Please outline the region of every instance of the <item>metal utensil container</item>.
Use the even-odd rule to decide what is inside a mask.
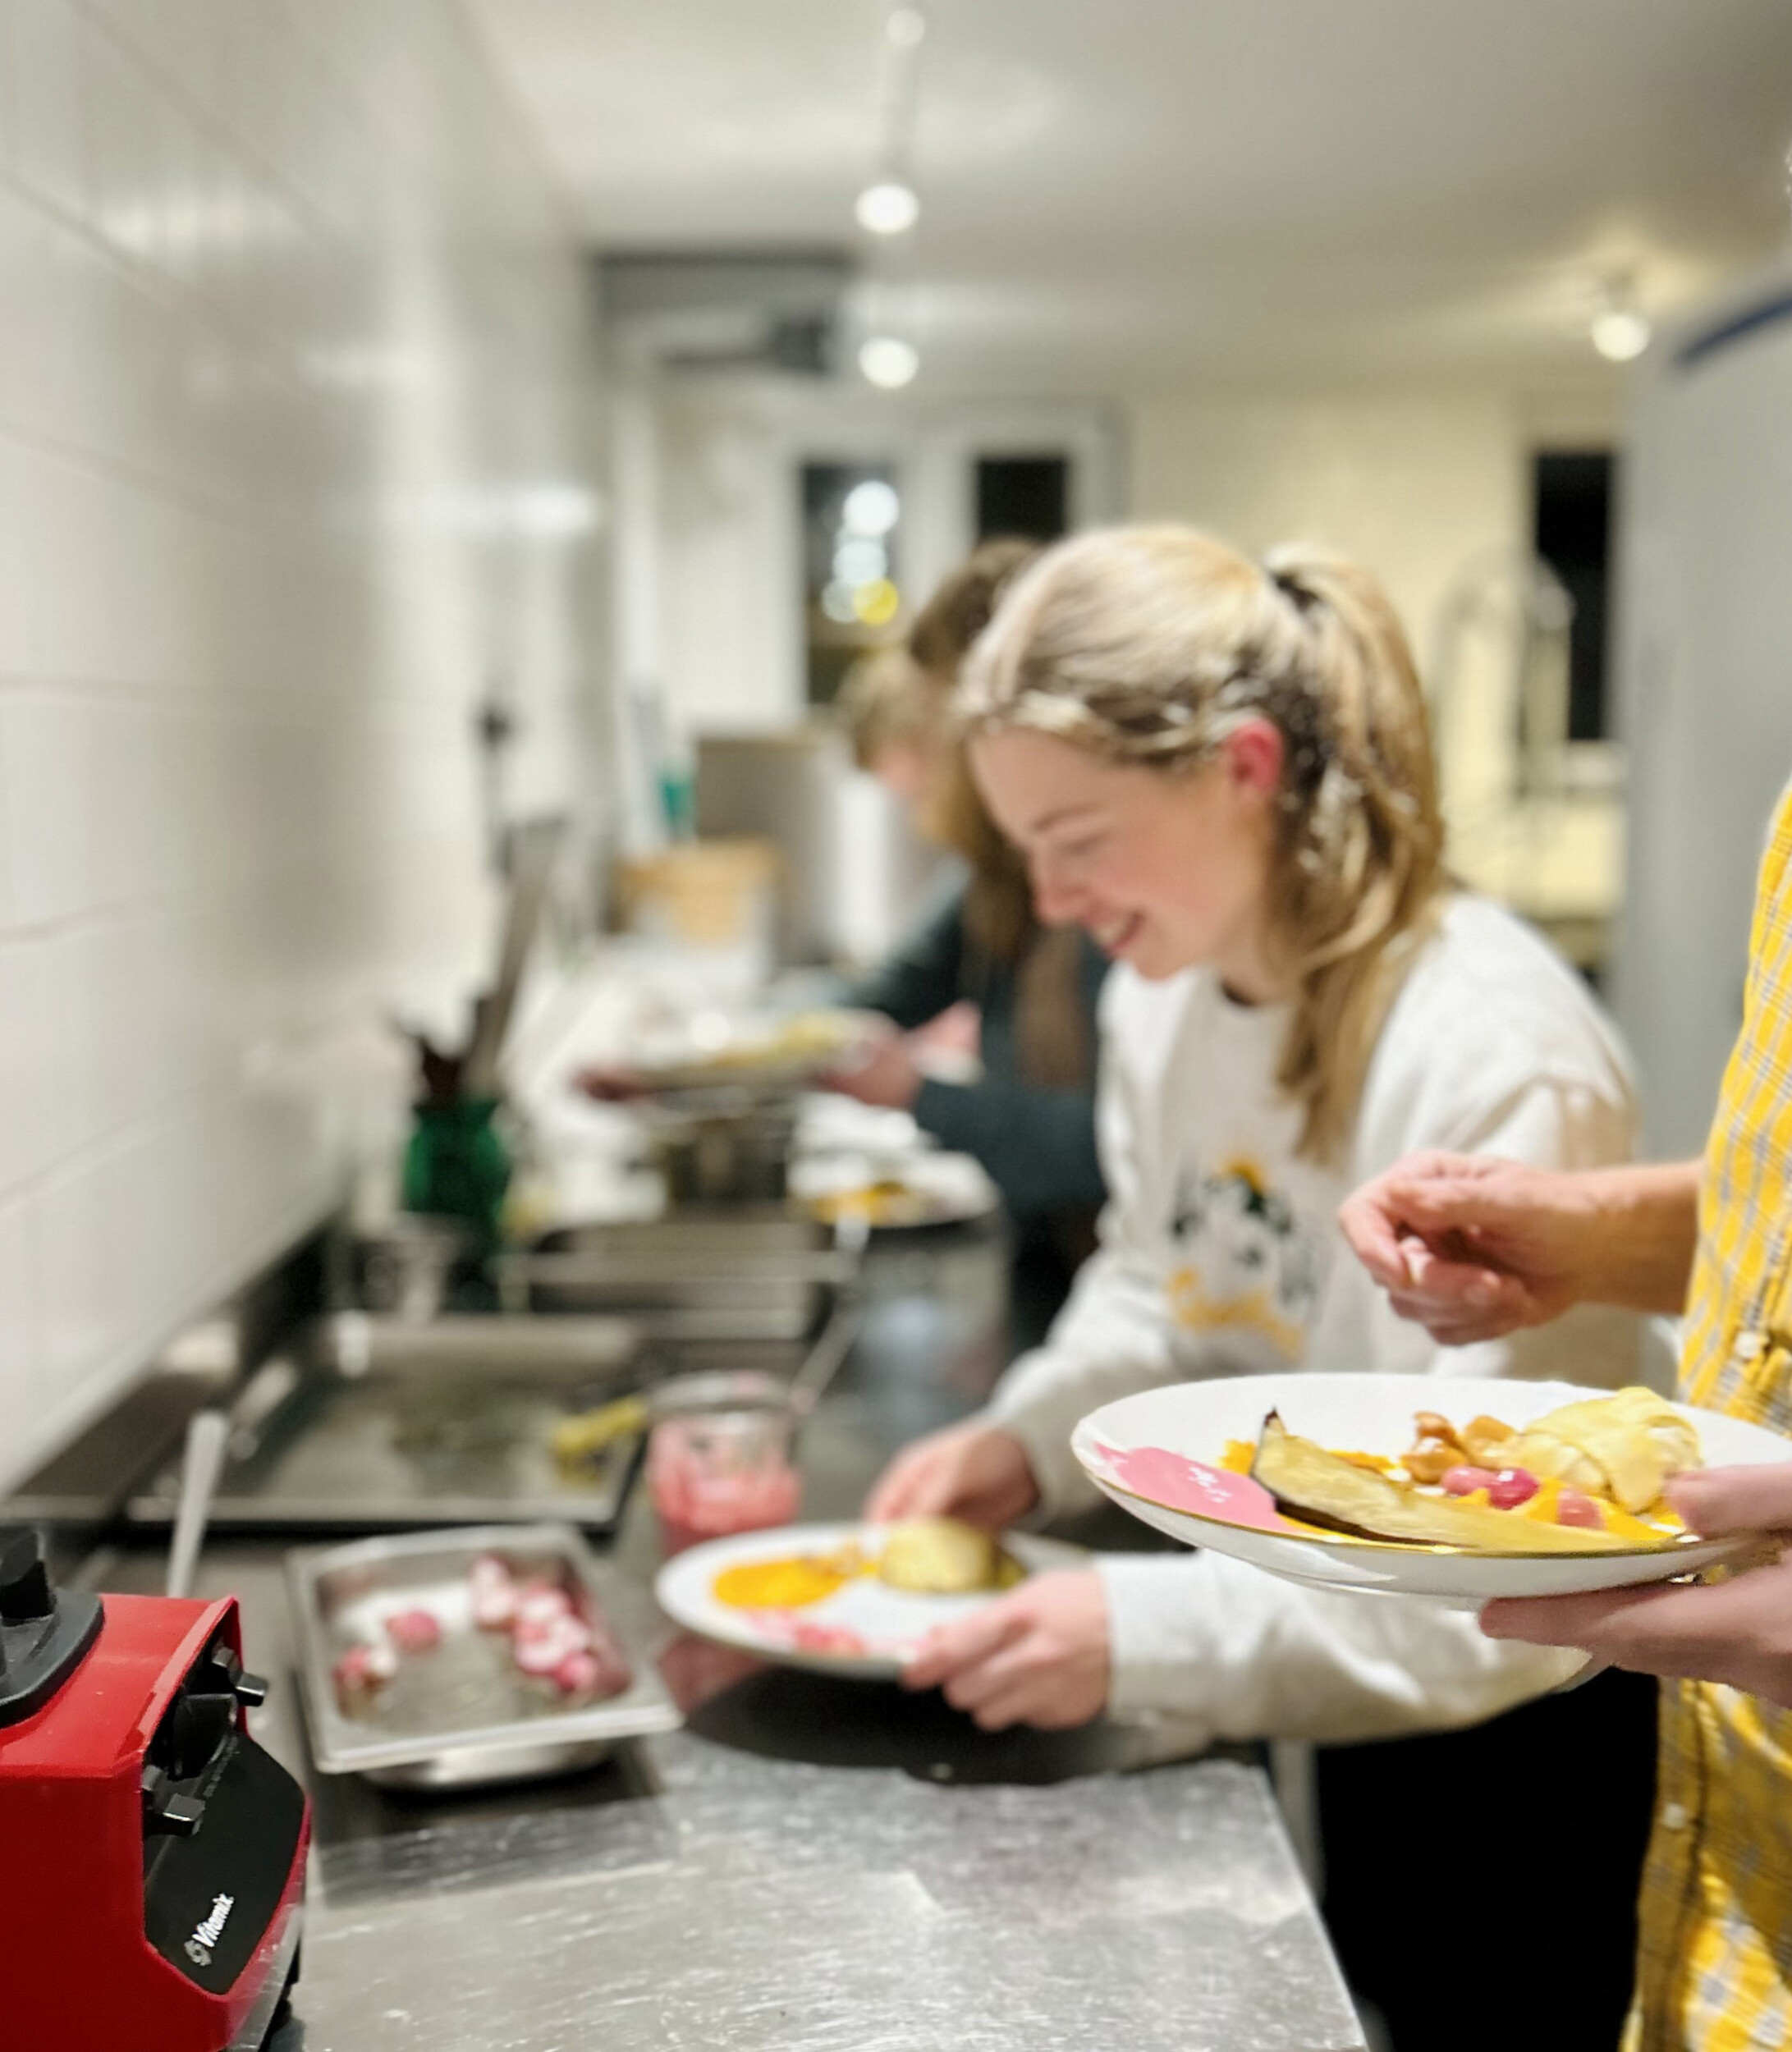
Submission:
[[[288,1555],[287,1573],[306,1719],[316,1767],[323,1774],[358,1774],[384,1785],[444,1789],[561,1774],[596,1764],[623,1739],[676,1728],[681,1720],[645,1650],[654,1627],[644,1596],[594,1556],[572,1527],[546,1523],[416,1533]],[[628,1687],[603,1701],[569,1706],[546,1684],[526,1678],[512,1661],[507,1633],[474,1625],[469,1577],[474,1560],[488,1553],[503,1558],[518,1579],[541,1577],[564,1588],[579,1612],[606,1625],[630,1665]],[[401,1609],[427,1609],[442,1628],[439,1646],[402,1658],[397,1674],[360,1715],[349,1715],[337,1696],[332,1668],[353,1645],[383,1643],[385,1618]]]
[[[360,1270],[361,1298],[369,1310],[419,1321],[435,1318],[443,1308],[451,1278],[457,1265],[475,1249],[474,1236],[464,1221],[425,1213],[399,1213],[379,1230],[360,1237],[354,1250]]]

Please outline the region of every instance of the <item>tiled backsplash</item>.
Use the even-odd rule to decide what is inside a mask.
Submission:
[[[20,1473],[144,1362],[163,1338],[320,1212],[341,1188],[369,1089],[394,1086],[382,1014],[402,1004],[447,1004],[483,965],[493,913],[472,734],[474,708],[495,680],[523,711],[511,804],[589,804],[594,547],[589,531],[595,395],[579,257],[498,82],[451,0],[0,0],[0,1484]]]

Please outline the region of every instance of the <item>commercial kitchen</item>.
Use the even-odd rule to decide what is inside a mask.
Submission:
[[[1678,1326],[1584,1304],[1512,1367],[1451,1359],[1373,1297],[1322,1359],[1332,1294],[1372,1290],[1333,1217],[1354,1187],[1419,1144],[1574,1169],[1698,1156],[1744,1010],[1757,864],[1792,763],[1792,14],[1777,0],[1506,0],[1494,10],[1352,0],[0,0],[0,2052],[1405,2052],[1522,2028],[1542,2047],[1608,2040],[1493,2015],[1514,1931],[1534,1926],[1621,2024],[1636,1948],[1635,1876],[1689,1820],[1654,1775],[1655,1683],[1478,1636],[1481,1600],[1639,1583],[1720,1560],[1671,1510],[1670,1465],[1629,1498],[1537,1451],[1567,1396],[1641,1402],[1684,1467],[1769,1461],[1784,1422],[1673,1406]],[[1375,848],[1436,813],[1416,945],[1466,953],[1464,1024],[1384,1035],[1354,1073],[1366,1106],[1396,1059],[1440,1079],[1433,1126],[1318,1175],[1330,1070],[1274,1069],[1308,1118],[1299,1145],[1233,1123],[1233,1049],[1290,998],[1176,873],[1162,886],[1057,831],[1027,778],[1042,764],[1060,814],[1226,774],[1250,808],[1238,726],[1270,735],[1261,857],[1409,765]],[[1210,743],[1192,659],[1147,712],[1121,630],[1043,684],[1062,579],[1156,576],[1247,578],[1288,634],[1382,593],[1416,709],[1363,744],[1310,657],[1253,699],[1263,649],[1207,666],[1232,697]],[[1271,1463],[1301,1428],[1440,1523],[1399,1537]],[[1511,1003],[1570,1133],[1545,1160],[1473,1036]],[[1524,1518],[1576,1564],[1575,1518],[1630,1565],[1599,1581],[1478,1560],[1469,1518]],[[1163,1637],[1147,1610],[1197,1573],[1213,1619]],[[1557,1805],[1574,1850],[1493,1843]],[[1204,1175],[1170,1148],[1177,1125],[1220,1134]],[[1344,873],[1313,827],[1300,891]],[[1297,1418],[1299,1367],[1344,1371]],[[1336,1661],[1301,1634],[1346,1614]]]

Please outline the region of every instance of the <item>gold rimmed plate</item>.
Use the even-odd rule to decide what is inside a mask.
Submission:
[[[1471,1605],[1497,1597],[1548,1595],[1638,1585],[1693,1573],[1747,1548],[1752,1540],[1683,1538],[1666,1546],[1503,1552],[1382,1540],[1320,1530],[1283,1515],[1263,1486],[1224,1465],[1229,1443],[1258,1439],[1268,1412],[1278,1411],[1290,1431],[1328,1447],[1396,1457],[1414,1443],[1416,1413],[1437,1411],[1460,1425],[1480,1414],[1496,1415],[1519,1430],[1552,1408],[1611,1393],[1564,1383],[1373,1374],[1282,1373],[1180,1385],[1117,1400],[1082,1420],[1071,1439],[1074,1454],[1099,1488],[1135,1517],[1185,1543],[1233,1556],[1283,1578],[1343,1592],[1423,1596]],[[1676,1404],[1698,1431],[1707,1467],[1792,1460],[1792,1444],[1760,1426]]]

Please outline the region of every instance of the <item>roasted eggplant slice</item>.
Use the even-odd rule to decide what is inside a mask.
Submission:
[[[1602,1532],[1540,1522],[1511,1511],[1426,1495],[1363,1468],[1288,1431],[1273,1411],[1266,1418],[1251,1473],[1271,1492],[1282,1514],[1301,1522],[1363,1538],[1501,1553],[1632,1550],[1636,1542]]]

